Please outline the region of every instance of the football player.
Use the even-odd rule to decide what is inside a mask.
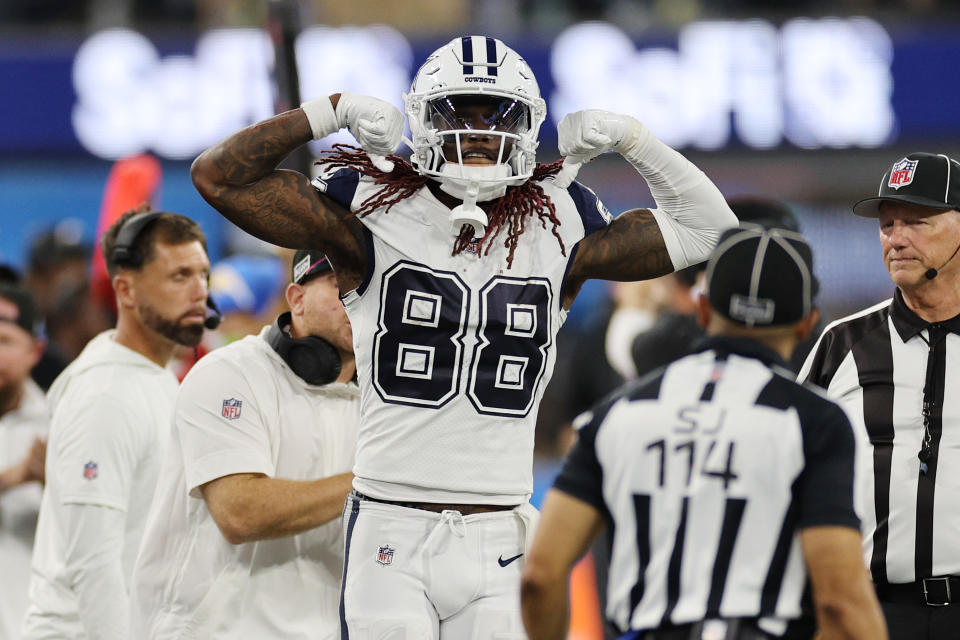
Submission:
[[[533,72],[517,53],[492,37],[468,36],[454,39],[433,53],[419,70],[404,101],[414,150],[409,163],[392,153],[402,138],[403,115],[388,102],[344,92],[315,100],[240,131],[198,156],[191,173],[199,192],[229,220],[261,239],[286,247],[320,246],[332,261],[352,327],[363,401],[353,489],[345,510],[346,554],[340,612],[344,638],[523,638],[518,592],[525,545],[537,514],[531,506],[533,437],[538,405],[554,366],[556,335],[582,283],[589,278],[632,280],[656,277],[705,259],[722,229],[737,223],[719,191],[702,172],[628,116],[592,110],[567,115],[558,127],[564,166],[536,164],[537,133],[547,114]],[[613,218],[592,190],[572,180],[578,165],[613,148],[643,175],[658,205],[655,210],[635,209]],[[348,126],[363,150],[338,146],[321,160],[323,174],[315,180],[276,167],[294,148]]]

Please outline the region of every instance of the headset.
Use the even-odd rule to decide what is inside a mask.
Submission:
[[[319,386],[328,384],[336,380],[341,371],[341,358],[336,348],[327,341],[317,336],[308,336],[301,338],[292,338],[288,332],[292,319],[290,311],[279,315],[269,330],[266,338],[268,343],[286,363],[294,373],[309,384]]]
[[[148,224],[166,213],[162,211],[152,211],[133,215],[124,222],[118,231],[110,258],[112,263],[136,269],[142,266],[145,256],[134,245],[138,236]]]
[[[938,268],[930,267],[925,271],[924,275],[927,280],[933,280],[954,258],[960,250],[960,244],[958,246],[947,260]]]
[[[145,227],[158,218],[169,213],[162,211],[150,211],[136,214],[127,219],[118,230],[110,258],[111,263],[134,269],[138,269],[144,264],[144,254],[134,246],[138,237]],[[222,321],[222,315],[211,297],[208,295],[206,302],[207,312],[204,322],[204,327],[209,330],[216,329]]]

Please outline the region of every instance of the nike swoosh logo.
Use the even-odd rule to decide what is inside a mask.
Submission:
[[[502,554],[498,559],[498,563],[501,567],[505,567],[519,558],[523,556],[523,553],[516,555],[507,559],[503,559]]]

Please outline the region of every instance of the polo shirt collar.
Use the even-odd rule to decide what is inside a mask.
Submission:
[[[921,318],[905,304],[901,291],[896,289],[890,309],[890,316],[897,331],[902,341],[906,342],[934,324],[938,325],[960,336],[960,314],[948,320],[932,323]]]

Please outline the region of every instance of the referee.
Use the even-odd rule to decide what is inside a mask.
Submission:
[[[864,552],[893,639],[960,638],[960,476],[954,474],[960,465],[960,338],[960,211],[960,163],[941,154],[915,153],[895,161],[882,179],[878,195],[856,203],[854,213],[878,219],[883,260],[896,287],[893,298],[828,326],[799,375],[819,385],[848,410],[859,439],[864,442],[857,470],[857,510],[863,520]]]
[[[531,640],[562,640],[566,632],[567,576],[572,565],[604,526],[609,532],[611,548],[606,615],[626,640],[753,640],[769,638],[811,638],[817,622],[821,638],[885,639],[887,633],[860,555],[859,523],[853,508],[854,437],[848,420],[839,406],[795,382],[783,359],[816,321],[811,309],[812,250],[799,233],[745,226],[724,232],[707,266],[708,296],[699,299],[698,316],[708,333],[699,351],[636,381],[576,420],[580,436],[549,496],[524,571],[522,586],[523,618]]]

